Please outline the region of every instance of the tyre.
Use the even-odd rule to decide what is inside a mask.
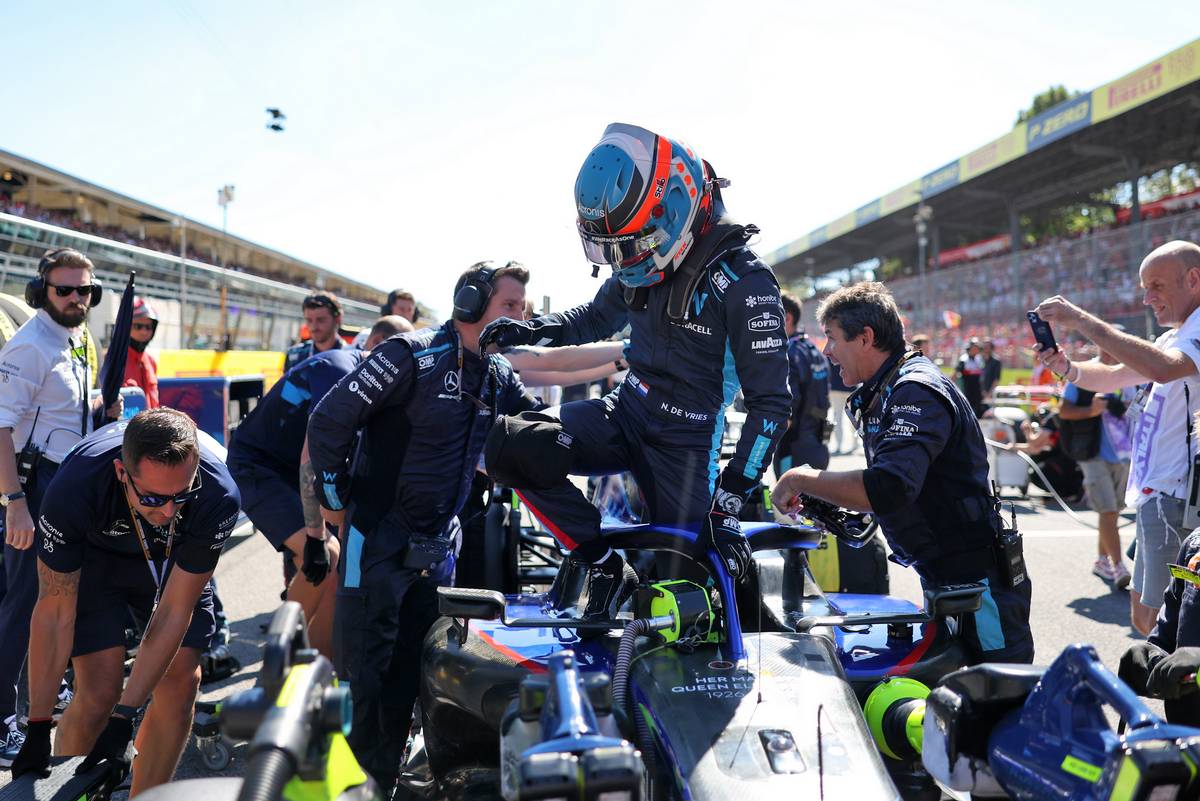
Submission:
[[[227,768],[231,762],[232,754],[229,746],[221,737],[215,738],[206,738],[202,741],[198,740],[197,744],[203,763],[208,770],[215,771],[221,771]]]

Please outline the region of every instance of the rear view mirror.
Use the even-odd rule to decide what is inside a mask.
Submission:
[[[925,592],[925,606],[927,614],[934,619],[961,615],[979,610],[982,604],[982,595],[986,589],[985,585],[978,583],[967,583],[928,588]]]
[[[504,596],[499,592],[491,590],[470,588],[438,587],[438,601],[440,615],[463,619],[496,620],[502,617],[505,606]]]

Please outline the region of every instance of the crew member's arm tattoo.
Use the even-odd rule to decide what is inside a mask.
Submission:
[[[545,353],[543,349],[526,346],[515,346],[503,349],[502,348],[501,353],[506,356],[513,356],[535,358],[541,358]]]
[[[300,466],[300,495],[305,525],[309,530],[323,530],[323,522],[320,504],[314,488],[315,478],[315,471],[311,461],[305,461]]]
[[[39,598],[56,597],[73,598],[77,596],[80,576],[80,570],[67,573],[61,573],[50,568],[39,560],[37,564],[39,588]]]

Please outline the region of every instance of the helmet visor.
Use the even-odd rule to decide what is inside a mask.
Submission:
[[[603,235],[590,233],[579,226],[579,232],[585,253],[589,261],[595,264],[606,264],[615,267],[629,266],[643,260],[666,242],[669,237],[666,231],[660,228],[647,229],[635,234],[625,234]]]

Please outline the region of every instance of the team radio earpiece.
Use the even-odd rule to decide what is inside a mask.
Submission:
[[[27,283],[24,292],[25,301],[31,308],[40,309],[45,306],[49,287],[45,279],[48,272],[56,266],[55,262],[61,256],[67,253],[74,253],[83,258],[82,254],[71,248],[58,248],[46,252],[39,262],[37,276]],[[102,295],[102,287],[99,281],[93,278],[92,282],[93,288],[88,300],[91,308],[99,305]]]
[[[495,274],[500,269],[489,262],[483,262],[478,270],[472,273],[456,290],[453,301],[453,319],[466,323],[475,323],[482,319],[494,289],[492,281]]]

